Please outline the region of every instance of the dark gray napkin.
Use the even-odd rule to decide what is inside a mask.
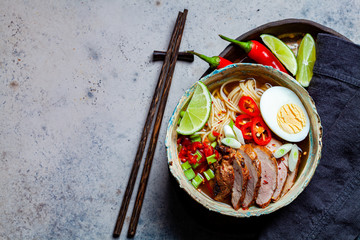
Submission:
[[[360,233],[360,98],[359,94],[360,82],[360,46],[328,34],[318,34],[316,48],[317,58],[314,68],[314,75],[308,90],[315,102],[323,127],[323,148],[320,163],[310,183],[294,202],[271,215],[260,234],[260,239],[346,239],[355,240]]]

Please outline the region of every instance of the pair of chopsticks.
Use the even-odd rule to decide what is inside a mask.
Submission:
[[[132,237],[135,235],[144,197],[149,176],[158,138],[160,128],[169,92],[173,74],[178,56],[179,50],[188,10],[186,8],[183,12],[179,12],[166,54],[159,78],[145,123],[140,141],[134,161],[125,193],[113,233],[113,237],[119,237],[122,229],[128,207],[134,187],[146,143],[157,107],[158,109],[154,126],[149,145],[141,178],[128,230],[128,237]],[[161,104],[158,106],[159,99]]]

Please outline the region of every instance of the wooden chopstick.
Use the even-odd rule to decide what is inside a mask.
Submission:
[[[148,180],[156,147],[163,116],[166,105],[169,92],[177,58],[184,28],[187,14],[188,10],[185,9],[181,19],[179,31],[174,50],[171,54],[171,60],[168,78],[165,84],[163,95],[161,99],[160,104],[155,121],[154,129],[152,133],[146,158],[136,198],[135,203],[130,222],[128,232],[128,237],[132,237],[135,235],[137,226],[141,211],[145,193]]]
[[[153,120],[158,104],[160,95],[163,91],[163,84],[167,78],[170,65],[171,51],[174,47],[181,19],[182,13],[179,12],[174,29],[172,34],[167,52],[160,74],[157,85],[154,92],[152,100],[145,123],[143,129],[135,158],[133,164],[124,196],[120,210],[117,219],[113,234],[113,237],[119,237],[121,232],[131,198],[140,165],[145,147]]]
[[[178,59],[176,60],[179,60],[189,62],[193,62],[194,60],[194,55],[190,53],[186,52],[179,52]],[[155,61],[163,61],[165,59],[166,53],[167,52],[159,51],[154,50],[153,52],[153,56],[152,60]],[[192,51],[194,50],[189,50]]]

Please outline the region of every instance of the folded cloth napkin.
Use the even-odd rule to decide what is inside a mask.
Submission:
[[[328,34],[318,34],[316,49],[317,58],[314,68],[314,74],[308,90],[316,105],[323,127],[323,142],[322,157],[314,175],[306,189],[289,205],[272,214],[260,234],[259,239],[345,239],[356,240],[360,233],[360,90],[360,46]]]

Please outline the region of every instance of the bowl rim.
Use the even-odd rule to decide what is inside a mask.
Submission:
[[[189,186],[192,187],[191,183],[186,178],[184,174],[179,174],[174,170],[176,166],[173,161],[179,161],[176,154],[176,159],[172,159],[170,146],[171,146],[173,130],[172,128],[176,123],[176,118],[180,111],[181,106],[185,104],[191,95],[195,88],[197,81],[189,88],[185,92],[178,102],[170,118],[167,129],[165,143],[169,168],[172,175],[177,181],[180,187],[187,192],[190,196],[192,198],[209,210],[221,213],[221,214],[240,218],[245,217],[258,216],[271,213],[291,203],[305,188],[309,183],[315,172],[321,158],[322,140],[322,128],[320,118],[317,112],[315,104],[313,100],[306,90],[294,79],[289,75],[275,69],[271,67],[258,64],[248,63],[236,63],[227,66],[221,69],[215,70],[211,73],[201,78],[199,81],[204,82],[215,75],[222,74],[223,72],[233,68],[262,68],[270,74],[275,75],[285,81],[296,83],[295,88],[300,91],[302,96],[299,96],[300,93],[291,89],[293,91],[298,95],[301,101],[308,101],[311,107],[312,114],[315,114],[315,117],[318,122],[318,129],[310,129],[309,135],[313,136],[309,138],[311,144],[315,144],[314,152],[310,148],[307,160],[314,155],[314,163],[309,167],[309,171],[300,184],[299,179],[302,176],[298,176],[295,183],[288,193],[287,193],[281,198],[285,198],[280,205],[279,201],[269,204],[266,208],[250,207],[251,211],[241,209],[237,210],[233,209],[230,205],[218,202],[214,200],[205,194],[198,191],[190,191]],[[226,210],[220,210],[215,207],[225,207]],[[295,185],[298,187],[295,191],[290,191],[294,189]],[[317,132],[319,134],[313,135],[313,131]],[[312,142],[316,139],[316,143]],[[304,168],[309,164],[305,164]],[[291,196],[288,194],[293,193]]]

